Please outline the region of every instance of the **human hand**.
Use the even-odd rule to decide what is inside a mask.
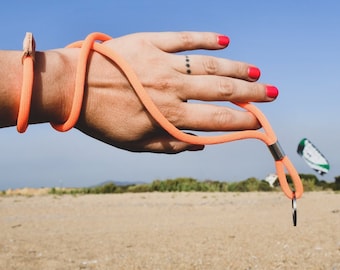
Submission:
[[[142,84],[156,105],[166,118],[179,129],[191,131],[228,131],[233,130],[256,129],[260,127],[256,118],[249,112],[236,110],[228,107],[204,103],[187,102],[191,100],[206,101],[261,102],[273,101],[278,93],[277,88],[254,82],[259,78],[260,72],[256,67],[248,64],[209,56],[195,55],[184,56],[176,53],[190,50],[203,49],[213,50],[225,48],[228,44],[228,38],[214,33],[180,32],[182,33],[141,33],[124,36],[103,43],[119,54],[131,65]],[[76,127],[86,134],[114,146],[132,151],[141,151],[175,153],[187,150],[201,150],[205,146],[197,145],[191,145],[177,140],[166,133],[152,118],[142,105],[131,86],[125,77],[114,63],[98,53],[93,53],[89,61],[87,85],[82,111]]]

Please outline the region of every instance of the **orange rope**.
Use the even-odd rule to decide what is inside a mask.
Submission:
[[[18,115],[17,122],[17,131],[21,133],[25,132],[28,126],[28,122],[30,110],[31,101],[34,75],[34,66],[35,46],[35,42],[32,33],[27,32],[23,43],[23,54],[22,58],[23,68],[23,81],[20,100]]]
[[[181,131],[174,126],[164,117],[145,90],[135,73],[128,63],[118,54],[106,46],[94,41],[106,41],[113,38],[103,33],[92,33],[86,37],[85,41],[79,41],[71,44],[67,47],[77,48],[81,48],[76,77],[76,84],[73,104],[69,118],[64,124],[51,124],[57,131],[66,131],[70,129],[77,123],[81,109],[85,82],[87,61],[90,51],[93,50],[109,58],[117,64],[123,72],[133,87],[137,95],[149,113],[158,123],[162,127],[172,136],[181,141],[191,144],[203,145],[216,144],[251,138],[261,140],[266,144],[273,155],[275,161],[275,165],[281,188],[284,193],[288,198],[292,199],[301,197],[303,193],[303,187],[299,175],[287,156],[283,153],[273,129],[264,115],[257,107],[249,103],[234,103],[252,113],[259,121],[264,132],[248,130],[231,133],[215,136],[197,136],[188,134]],[[285,169],[291,176],[295,189],[293,192],[286,179]]]

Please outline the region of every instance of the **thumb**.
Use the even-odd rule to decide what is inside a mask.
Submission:
[[[148,139],[141,143],[142,146],[143,144],[143,151],[158,153],[175,154],[180,153],[186,151],[199,151],[203,150],[205,146],[203,145],[199,145],[189,144],[178,140],[170,136],[170,135],[160,137],[156,138]]]

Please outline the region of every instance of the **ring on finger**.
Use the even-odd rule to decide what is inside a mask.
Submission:
[[[188,55],[187,56],[186,54],[185,59],[186,73],[189,74],[191,74],[190,59]]]

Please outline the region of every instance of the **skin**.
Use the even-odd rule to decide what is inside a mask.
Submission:
[[[250,64],[202,55],[194,55],[190,52],[190,64],[191,74],[186,74],[185,56],[177,53],[199,49],[214,50],[223,49],[227,46],[218,44],[220,34],[197,32],[166,32],[162,33],[140,33],[123,36],[103,43],[118,53],[131,65],[147,92],[165,117],[178,128],[190,131],[224,131],[254,129],[260,128],[258,121],[251,113],[210,103],[214,101],[249,102],[272,102],[275,98],[267,96],[267,85],[258,83],[248,75]],[[89,58],[85,92],[81,114],[75,128],[92,137],[119,148],[139,152],[144,151],[166,153],[177,153],[188,150],[201,150],[205,147],[201,145],[192,145],[178,141],[167,134],[152,118],[144,108],[127,80],[115,63],[94,51]],[[74,92],[74,81],[79,49],[64,48],[55,50],[36,53],[34,85],[29,124],[47,122],[62,123],[66,121],[70,111]],[[0,51],[0,96],[0,127],[15,126],[19,107],[22,77],[21,52],[15,51]],[[205,102],[192,102],[192,100],[203,101]]]

